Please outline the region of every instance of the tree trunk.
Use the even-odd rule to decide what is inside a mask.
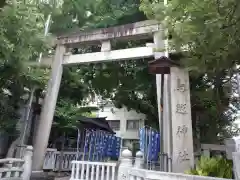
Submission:
[[[36,102],[32,104],[33,111],[32,116],[32,120],[30,121],[32,121],[30,129],[30,135],[28,139],[28,143],[29,145],[33,145],[34,137],[35,137],[36,125],[38,119],[37,118],[40,113],[41,109],[41,105],[39,103],[40,96],[41,90],[37,89],[35,92],[35,96]]]

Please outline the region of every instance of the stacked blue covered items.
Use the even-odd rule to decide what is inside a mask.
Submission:
[[[140,149],[144,154],[145,150],[145,128],[140,128],[139,132],[140,136],[140,140],[139,138],[140,144]]]
[[[107,144],[106,133],[102,132],[101,135],[101,147],[100,152],[101,156],[100,154],[101,158],[101,160],[105,159],[103,158],[106,157],[106,150]]]
[[[116,137],[116,147],[115,145],[116,151],[115,156],[117,159],[120,155],[121,143],[121,138],[120,137]]]
[[[84,155],[83,159],[86,160],[87,160],[86,155],[86,153],[90,152],[89,151],[89,143],[91,138],[90,134],[91,136],[90,131],[86,131],[86,134],[84,144]]]
[[[95,146],[95,137],[96,139],[95,131],[92,131],[91,135],[91,139],[89,143],[89,160],[92,161],[94,160],[94,156]]]
[[[116,137],[114,136],[112,136],[112,142],[111,155],[110,157],[113,158],[115,157],[116,151]]]
[[[104,139],[103,144],[104,142],[103,148],[103,152],[104,150],[103,155],[105,157],[106,157],[108,153],[108,134],[104,134]]]
[[[139,130],[140,138],[140,149],[144,154],[144,158],[148,161],[157,161],[158,159],[158,154],[160,151],[160,134],[156,131],[151,128],[148,128],[144,127]]]
[[[121,138],[106,133],[102,131],[87,131],[86,133],[84,147],[84,154],[88,154],[88,158],[84,158],[84,160],[97,161],[101,161],[105,158],[109,157],[114,158],[118,158],[120,154],[121,142]]]
[[[111,152],[109,157],[113,157],[114,155],[115,147],[114,146],[115,136],[112,136],[111,134],[111,141],[110,142],[111,146],[110,144]]]
[[[155,134],[154,131],[150,130],[149,129],[147,136],[148,141],[147,152],[147,159],[148,161],[152,161],[152,157],[154,156],[152,156],[153,150],[154,146],[153,148],[155,141],[154,143],[154,138]]]
[[[121,138],[120,137],[112,136],[114,137],[113,142],[112,154],[111,157],[114,158],[118,158],[120,154],[121,142]]]
[[[151,161],[157,161],[158,159],[158,154],[160,150],[160,134],[155,131],[151,130],[150,134],[148,135],[150,136],[149,139],[148,154],[148,160]]]
[[[104,157],[104,147],[105,149],[104,144],[104,136],[105,132],[101,131],[100,132],[99,137],[100,135],[99,142],[99,149],[98,153],[99,157],[98,158],[99,160],[97,161],[102,161]]]
[[[110,157],[111,157],[112,153],[112,136],[110,135],[108,135],[107,144],[107,156]]]
[[[156,133],[155,137],[156,147],[154,153],[154,161],[157,161],[159,156],[160,148],[160,133]]]
[[[104,150],[103,152],[104,146],[104,132],[100,132],[99,137],[100,135],[99,146],[98,156],[99,154],[98,158],[100,162],[103,158],[104,156]]]
[[[95,131],[95,137],[96,135],[95,140],[95,142],[94,149],[95,147],[94,152],[94,160],[99,161],[99,157],[100,145],[100,139],[101,141],[100,132],[99,131]]]

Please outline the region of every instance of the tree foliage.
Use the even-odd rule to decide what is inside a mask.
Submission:
[[[112,26],[127,23],[135,22],[144,19],[145,17],[142,12],[138,11],[139,2],[135,0],[121,1],[108,1],[102,0],[98,1],[94,0],[86,1],[82,1],[74,0],[72,1],[64,0],[60,11],[52,10],[52,23],[50,31],[55,35],[68,32],[93,28],[99,28]],[[75,108],[67,108],[71,106],[76,107],[76,104],[84,104],[86,99],[95,95],[100,95],[106,98],[110,97],[109,95],[111,94],[110,87],[105,86],[104,79],[99,76],[97,80],[93,80],[91,76],[95,74],[95,72],[101,74],[101,65],[94,65],[90,66],[85,66],[70,67],[64,68],[63,76],[59,96],[59,100],[57,104],[56,116],[58,116],[58,112],[65,108],[69,110]],[[72,52],[75,54],[83,52],[87,52],[95,51],[99,49],[99,47],[91,47],[89,48],[83,47],[72,49]],[[115,77],[111,75],[111,84],[108,84],[116,89],[116,84],[113,79]],[[105,90],[106,94],[102,94],[107,87],[109,91]],[[87,114],[91,109],[85,109]],[[46,14],[49,13],[49,8],[46,12]],[[74,109],[71,113],[75,114]],[[111,71],[114,69],[109,69],[107,70]],[[121,101],[121,105],[123,104]],[[82,113],[84,112],[80,110]]]
[[[229,102],[235,102],[235,97],[228,96],[231,91],[230,83],[234,65],[233,61],[221,60],[224,57],[219,49],[219,41],[223,41],[222,48],[231,40],[226,38],[228,32],[220,33],[221,29],[213,30],[216,14],[211,14],[215,7],[210,7],[207,1],[197,3],[196,7],[189,2],[171,1],[166,9],[161,1],[155,2],[143,0],[140,7],[140,2],[128,0],[130,1],[96,1],[88,1],[85,6],[79,6],[80,1],[75,1],[71,3],[64,1],[62,13],[54,17],[52,32],[57,34],[61,31],[76,31],[76,29],[82,29],[106,27],[134,22],[147,19],[139,10],[139,8],[144,11],[146,15],[152,19],[154,18],[160,21],[168,17],[167,22],[164,26],[168,28],[172,36],[171,48],[177,49],[182,46],[187,44],[188,49],[182,62],[190,71],[191,86],[192,114],[195,137],[200,137],[202,142],[217,142],[223,133],[226,138],[226,126],[230,125],[234,119],[232,115],[237,109],[229,109]],[[157,113],[156,96],[155,77],[149,74],[147,68],[148,59],[143,60],[114,62],[93,64],[76,67],[72,75],[78,77],[84,85],[84,95],[88,95],[92,93],[102,96],[103,98],[112,100],[117,107],[125,106],[147,115],[148,123],[157,127]],[[130,42],[130,41],[126,43],[116,43],[112,42],[116,48],[123,48],[132,47],[145,44],[147,42],[141,41]],[[86,49],[84,46],[73,50],[73,53],[89,52],[99,50],[99,47],[91,47]],[[202,23],[203,16],[205,19],[205,13],[210,25]],[[194,21],[193,23],[183,14],[190,14]],[[222,36],[215,39],[214,32],[219,32]],[[208,6],[203,13],[200,7]],[[68,22],[63,18],[69,18]],[[59,24],[65,27],[58,27]],[[211,132],[208,130],[211,126]]]
[[[202,176],[206,176],[222,178],[233,178],[233,174],[232,171],[233,165],[231,161],[227,160],[222,157],[213,157],[211,158],[202,156],[195,166],[197,167],[186,172],[188,174]]]
[[[11,2],[3,7],[0,13],[0,39],[2,43],[0,47],[0,66],[1,70],[0,81],[0,89],[9,89],[11,96],[3,95],[2,102],[10,105],[9,110],[20,102],[21,95],[25,93],[24,87],[37,87],[36,96],[43,97],[49,75],[49,68],[34,66],[28,67],[27,62],[36,60],[40,52],[47,54],[46,48],[48,44],[43,36],[44,28],[44,22],[50,13],[52,17],[50,33],[54,36],[67,32],[107,27],[140,21],[146,19],[145,13],[149,18],[161,21],[165,20],[164,27],[168,28],[172,38],[170,48],[179,50],[184,45],[188,50],[181,62],[190,70],[192,117],[195,136],[203,142],[213,142],[229,135],[226,127],[230,125],[236,110],[236,97],[229,95],[232,90],[230,86],[233,80],[232,76],[237,70],[233,68],[238,62],[238,29],[238,1],[231,0],[229,3],[219,0],[204,1],[196,0],[185,1],[171,0],[166,8],[162,1],[134,0],[86,0],[36,1],[27,4],[19,1],[17,6]],[[64,68],[63,76],[55,116],[56,121],[60,126],[74,125],[73,119],[78,115],[93,110],[88,108],[79,108],[79,104],[84,104],[86,99],[94,95],[99,95],[104,99],[111,99],[117,107],[125,106],[130,109],[146,114],[147,122],[157,127],[158,120],[155,76],[149,74],[147,68],[148,59],[92,64]],[[146,41],[137,40],[123,43],[112,41],[114,48],[118,49],[145,45]],[[98,51],[100,46],[93,46],[89,47],[80,47],[72,49],[73,54]],[[12,118],[6,109],[5,117]],[[230,108],[229,103],[233,104],[234,108]]]
[[[25,3],[21,1],[4,1],[1,3],[0,18],[0,38],[1,42],[0,49],[0,67],[1,71],[0,82],[0,87],[1,95],[0,102],[2,111],[0,113],[1,120],[0,126],[1,130],[7,131],[14,128],[13,127],[16,123],[15,121],[18,116],[18,111],[21,100],[21,96],[25,93],[24,87],[26,84],[27,75],[29,70],[25,64],[30,61],[35,59],[38,55],[40,51],[45,51],[47,47],[47,44],[42,32],[44,27],[43,26],[44,24],[42,20],[43,14],[34,6]]]
[[[47,13],[51,12],[53,17],[53,23],[51,28],[51,32],[55,34],[71,32],[82,30],[97,28],[103,28],[117,25],[139,21],[145,18],[144,14],[138,10],[139,4],[139,0],[81,0],[83,1],[75,0],[64,0],[60,9],[61,10],[56,11],[56,8],[48,8],[48,11],[44,11]]]
[[[233,115],[237,110],[239,106],[232,107],[236,104],[236,96],[232,95],[232,83],[234,81],[233,75],[239,70],[235,68],[239,61],[239,21],[240,17],[239,10],[239,2],[235,0],[228,1],[216,0],[205,1],[195,0],[186,1],[172,0],[165,6],[163,0],[156,1],[142,0],[140,9],[150,18],[163,22],[163,27],[168,29],[168,31],[171,35],[171,39],[170,48],[178,50],[185,47],[185,57],[180,61],[184,66],[190,70],[191,76],[191,94],[193,115],[193,119],[199,119],[201,126],[200,126],[202,137],[206,135],[206,130],[211,128],[211,134],[219,135],[227,125],[231,124],[234,119]]]
[[[162,22],[165,21],[164,26],[169,29],[172,36],[172,48],[187,47],[188,53],[183,63],[187,65],[189,69],[199,72],[207,73],[214,76],[217,72],[225,71],[232,68],[236,63],[239,64],[239,57],[238,59],[239,47],[238,28],[240,23],[239,2],[235,0],[226,1],[218,0],[202,1],[198,0],[182,1],[177,0],[169,1],[167,6],[163,6],[163,1],[156,1],[152,2],[147,0],[142,0],[142,9],[149,17],[154,18]]]

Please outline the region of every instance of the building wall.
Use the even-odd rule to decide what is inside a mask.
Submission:
[[[106,117],[106,119],[109,123],[110,127],[116,132],[116,136],[121,137],[123,140],[123,146],[126,146],[131,148],[133,145],[133,143],[138,142],[139,138],[139,128],[144,126],[145,116],[144,114],[138,113],[136,111],[132,110],[128,111],[127,108],[124,108],[118,109],[113,106],[105,106],[105,107],[100,110],[99,109],[98,116],[101,117]],[[115,126],[118,124],[117,121],[119,122],[119,127]]]
[[[237,128],[240,128],[240,119],[238,117],[234,122],[235,125],[236,123]]]

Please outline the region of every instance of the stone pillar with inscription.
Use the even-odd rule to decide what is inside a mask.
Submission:
[[[177,172],[182,173],[187,170],[188,170],[194,166],[193,138],[192,129],[191,111],[189,81],[189,73],[185,69],[177,67],[170,67],[171,81],[171,108],[172,114],[171,112],[172,130],[172,168],[173,172]]]
[[[149,71],[154,74],[160,74],[165,77],[161,80],[165,81],[161,84],[163,91],[162,95],[163,97],[163,127],[163,133],[161,133],[163,140],[162,146],[163,146],[164,153],[167,153],[168,157],[171,158],[171,166],[168,167],[168,170],[174,172],[182,173],[189,169],[193,167],[194,163],[193,144],[192,130],[191,111],[190,99],[189,80],[189,76],[188,72],[179,66],[178,62],[172,60],[165,56],[163,56],[153,61],[149,61]]]

